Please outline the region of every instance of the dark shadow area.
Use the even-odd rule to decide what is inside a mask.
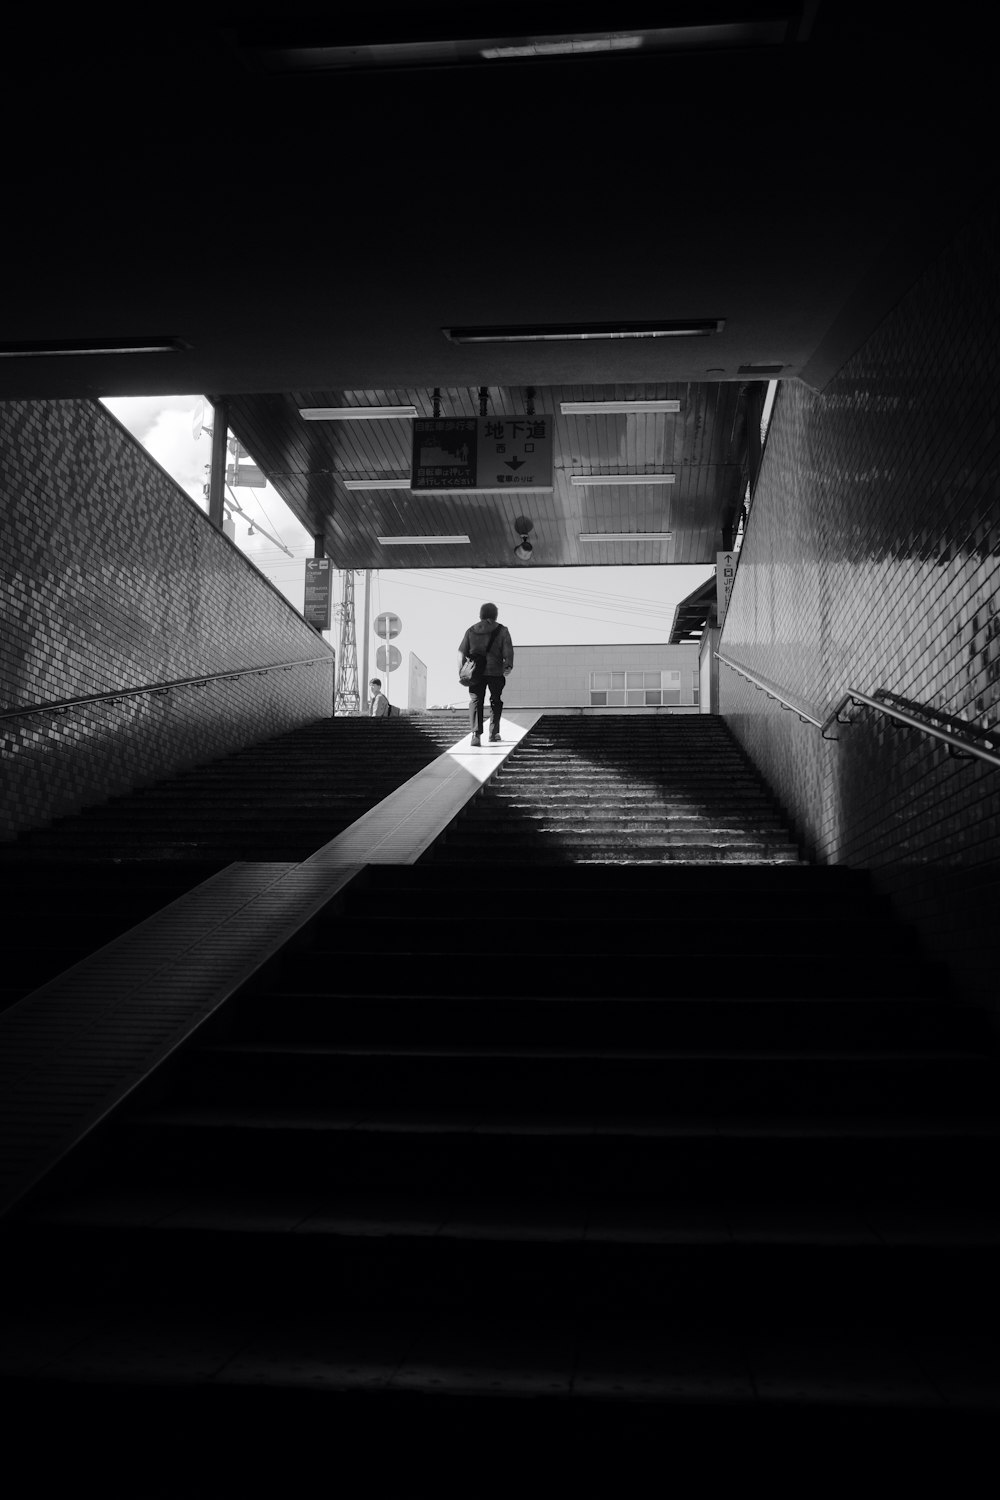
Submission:
[[[365,718],[327,718],[28,832],[0,848],[0,896],[9,933],[0,1001],[8,1006],[235,860],[299,862],[337,835],[457,741],[467,730],[467,715],[442,711],[372,720]]]

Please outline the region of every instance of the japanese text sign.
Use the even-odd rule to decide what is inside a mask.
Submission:
[[[439,418],[415,419],[413,426],[413,457],[410,488],[415,491],[446,492],[469,490],[501,492],[505,490],[551,491],[552,487],[552,446],[554,417],[549,413],[538,416],[501,416],[481,418]]]

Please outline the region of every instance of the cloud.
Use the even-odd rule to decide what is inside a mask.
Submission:
[[[103,403],[149,453],[199,505],[203,505],[202,487],[207,478],[204,467],[210,461],[211,441],[206,435],[196,442],[193,434],[192,417],[200,397],[194,395],[102,398]]]
[[[144,442],[146,437],[156,426],[165,412],[188,412],[188,433],[191,433],[191,415],[200,398],[196,395],[161,396],[155,395],[138,397],[101,397],[103,403],[139,441]]]

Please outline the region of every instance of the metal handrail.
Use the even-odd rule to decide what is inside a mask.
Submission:
[[[785,698],[781,692],[773,683],[759,677],[731,661],[720,652],[715,652],[715,658],[749,681],[769,698],[780,703],[783,709],[795,712],[801,721],[821,729],[821,721],[804,712],[801,707]]]
[[[75,707],[103,702],[122,702],[129,698],[147,694],[161,696],[177,688],[192,686],[204,686],[213,681],[234,680],[246,675],[264,675],[272,671],[286,671],[302,665],[333,663],[332,653],[330,657],[303,658],[287,662],[220,672],[194,677],[89,695],[6,711],[0,714],[0,721],[44,714],[62,714]]]
[[[848,728],[853,721],[842,718],[843,709],[850,703],[871,707],[900,723],[923,732],[945,744],[953,758],[978,758],[1000,769],[1000,755],[993,750],[994,739],[986,739],[986,745],[977,745],[962,735],[925,723],[913,713],[888,704],[882,695],[889,694],[889,690],[879,688],[873,696],[851,687],[825,721],[821,729],[824,738],[836,742],[836,737],[827,734],[826,729],[836,722]],[[986,736],[984,732],[970,725],[967,732]],[[920,705],[921,711],[934,713]]]
[[[994,751],[994,743],[1000,743],[1000,735],[970,725],[962,735],[925,723],[914,713],[891,705],[884,700],[888,697],[901,697],[888,689],[878,688],[874,696],[850,687],[837,705],[823,721],[818,720],[787,699],[775,685],[739,666],[720,653],[715,651],[715,658],[745,678],[784,708],[796,713],[801,721],[819,728],[824,739],[836,743],[838,737],[827,734],[827,729],[836,722],[847,728],[853,721],[842,718],[843,710],[851,703],[870,707],[909,727],[917,729],[946,744],[951,755],[957,758],[978,758],[1000,769],[1000,754]],[[931,716],[939,716],[936,710],[917,704],[919,711]],[[986,745],[976,745],[964,733],[984,738]]]

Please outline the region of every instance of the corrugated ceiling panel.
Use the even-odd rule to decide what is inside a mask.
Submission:
[[[231,425],[246,450],[271,479],[308,531],[325,536],[327,548],[341,567],[408,567],[433,566],[513,566],[514,518],[525,513],[534,523],[531,539],[541,565],[714,561],[724,520],[738,505],[739,472],[732,449],[742,388],[735,384],[665,385],[551,387],[534,392],[534,410],[555,414],[554,491],[549,495],[509,492],[502,495],[415,496],[404,490],[348,491],[337,476],[358,478],[409,473],[412,433],[407,420],[306,422],[299,414],[300,406],[414,405],[422,416],[434,414],[431,390],[321,391],[231,398]],[[679,399],[680,413],[559,415],[561,400]],[[675,472],[674,486],[573,486],[572,473]],[[468,547],[381,547],[377,535],[467,533],[472,541]],[[674,532],[673,542],[580,544],[579,532],[662,530]],[[441,389],[441,413],[476,417],[480,409],[478,388]],[[529,397],[525,388],[488,389],[487,414],[525,413]]]

